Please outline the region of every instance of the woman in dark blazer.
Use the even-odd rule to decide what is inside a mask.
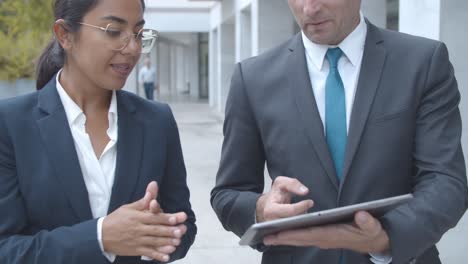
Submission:
[[[149,260],[168,262],[184,257],[194,240],[196,232],[195,219],[189,200],[189,191],[186,184],[186,175],[177,126],[171,111],[167,105],[148,101],[121,90],[142,53],[150,50],[156,38],[156,31],[143,29],[144,0],[55,0],[54,37],[38,61],[37,92],[0,102],[0,263],[56,264],[61,263],[137,263]]]

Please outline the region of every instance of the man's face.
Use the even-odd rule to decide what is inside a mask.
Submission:
[[[360,21],[360,16],[359,12],[361,3],[361,0],[288,0],[289,5],[299,25],[309,39],[314,43],[328,45],[337,45],[353,31]]]

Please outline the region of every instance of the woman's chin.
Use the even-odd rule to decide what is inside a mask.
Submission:
[[[120,80],[122,79],[113,79],[112,81],[108,82],[107,83],[104,88],[109,90],[116,91],[120,90],[125,86],[126,80],[127,79]]]

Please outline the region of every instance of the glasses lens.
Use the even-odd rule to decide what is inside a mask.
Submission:
[[[142,29],[139,33],[135,35],[124,32],[119,29],[113,28],[109,25],[106,30],[107,38],[108,42],[111,49],[120,51],[124,49],[128,45],[132,38],[134,38],[135,42],[141,49],[141,53],[149,53],[154,45],[156,41],[157,35],[158,37],[157,31],[150,29]]]
[[[108,42],[111,49],[116,50],[120,50],[124,48],[129,39],[128,35],[125,34],[121,29],[114,27],[110,24],[108,24],[105,31],[107,38],[107,42]]]
[[[149,53],[154,45],[155,41],[156,43],[157,35],[157,31],[149,29],[143,29],[141,33],[141,45],[142,49],[141,53]]]
[[[129,43],[132,36],[131,36],[127,34],[122,34],[122,37],[121,37],[119,42],[116,41],[115,44],[116,47],[119,47],[116,49],[120,50],[124,49],[128,44]]]

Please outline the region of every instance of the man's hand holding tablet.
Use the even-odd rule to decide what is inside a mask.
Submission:
[[[389,249],[389,238],[376,216],[380,216],[387,211],[411,199],[412,195],[406,195],[323,211],[308,214],[304,214],[313,206],[313,200],[304,200],[294,204],[290,203],[293,195],[306,196],[310,191],[296,179],[280,176],[275,179],[269,192],[261,196],[257,202],[256,216],[257,224],[253,225],[243,236],[240,243],[244,245],[253,245],[262,242],[267,245],[312,246],[324,249],[335,249],[342,248],[364,253],[387,253]]]

